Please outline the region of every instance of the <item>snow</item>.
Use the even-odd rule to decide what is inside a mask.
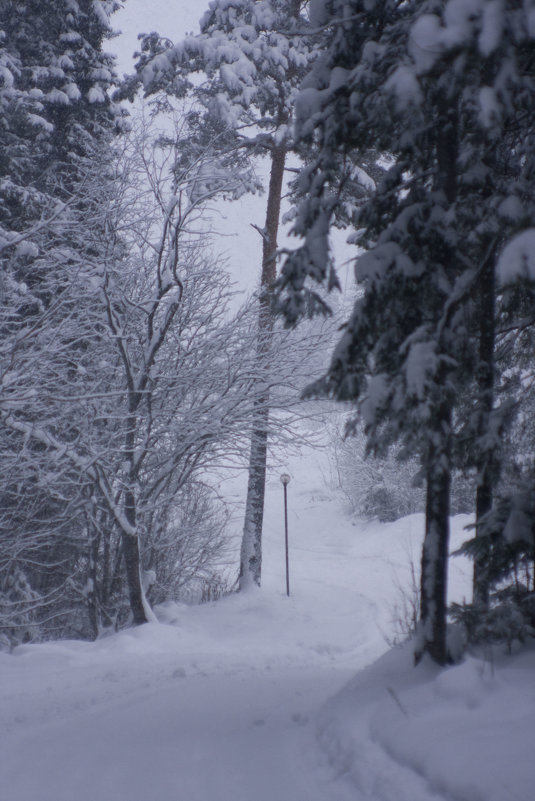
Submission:
[[[474,28],[474,24],[483,7],[487,2],[487,0],[450,0],[445,4],[444,17],[444,28],[442,38],[446,47],[453,48],[463,45],[469,41]],[[494,27],[491,22],[487,22],[487,28],[490,30]],[[488,18],[492,21],[492,16]],[[488,32],[487,37],[491,35]]]
[[[28,113],[27,118],[28,122],[33,126],[38,128],[42,128],[48,132],[52,132],[54,130],[54,126],[45,119],[39,115]]]
[[[225,801],[436,801],[440,799],[471,801],[529,801],[534,778],[530,743],[535,717],[535,651],[531,648],[511,658],[468,659],[444,672],[426,662],[414,669],[410,648],[387,649],[385,635],[391,634],[391,617],[398,586],[410,574],[410,553],[418,560],[423,531],[423,515],[414,515],[389,524],[353,519],[328,479],[327,454],[309,449],[283,465],[293,477],[288,488],[291,597],[285,596],[283,494],[278,470],[271,471],[268,484],[262,589],[199,606],[168,604],[156,609],[158,622],[104,636],[93,643],[71,641],[19,646],[12,654],[0,653],[0,784],[8,801]],[[471,566],[457,557],[451,561],[450,597],[459,601],[469,593]],[[453,519],[452,549],[461,544],[468,516]]]
[[[133,73],[135,60],[132,54],[139,49],[138,34],[153,31],[158,31],[163,33],[173,41],[177,41],[190,32],[199,32],[199,20],[207,3],[202,4],[187,2],[183,0],[151,0],[150,5],[144,0],[129,0],[122,8],[111,17],[112,28],[121,32],[122,35],[110,42],[109,46],[118,56],[118,73]]]
[[[408,65],[401,65],[394,71],[385,84],[385,88],[388,92],[392,92],[396,97],[396,108],[400,110],[412,104],[417,105],[422,101],[422,93],[414,71]]]
[[[393,266],[400,272],[410,276],[414,274],[415,266],[409,257],[405,254],[397,243],[393,242],[383,242],[375,247],[374,249],[366,252],[359,256],[355,264],[355,277],[358,283],[367,281],[380,283],[384,278],[388,270]]]
[[[524,212],[524,208],[521,199],[514,195],[510,195],[501,203],[498,209],[498,214],[503,218],[510,221],[518,221],[522,219]]]
[[[478,33],[478,47],[483,57],[487,57],[499,47],[503,35],[504,21],[503,0],[449,0],[445,3],[442,19],[435,14],[422,14],[412,27],[409,49],[417,74],[424,74],[432,68],[435,62],[445,50],[452,50],[469,43],[474,34]],[[527,12],[529,30],[529,11],[528,14]]]
[[[77,45],[81,40],[81,36],[78,32],[70,31],[65,33],[61,33],[58,40],[66,44],[70,44]]]
[[[311,24],[314,26],[319,26],[325,24],[329,18],[329,12],[325,5],[327,5],[326,0],[310,0],[309,9],[309,13]]]
[[[415,23],[412,28],[409,43],[409,52],[412,57],[417,74],[425,73],[432,68],[436,60],[442,54],[442,31],[439,18],[435,15],[431,14],[423,14]]]
[[[249,295],[257,290],[259,281],[262,255],[262,242],[257,231],[265,224],[266,196],[259,193],[255,195],[247,194],[230,203],[223,200],[214,205],[214,215],[211,226],[222,235],[217,244],[219,252],[229,261],[229,269],[239,291],[236,296],[236,303],[241,303],[244,294]],[[154,30],[161,32],[175,42],[179,42],[190,32],[199,33],[199,20],[209,3],[201,5],[180,0],[153,0],[149,5],[143,0],[128,0],[124,7],[112,17],[112,27],[122,31],[121,35],[110,41],[109,48],[117,54],[117,70],[119,74],[134,72],[134,51],[139,49],[138,33]],[[219,112],[232,126],[238,119],[241,111],[221,94],[215,101],[219,107]],[[258,173],[267,187],[269,163],[267,159],[259,159]],[[168,63],[167,54],[153,60],[154,69],[165,69]],[[291,243],[286,231],[280,231],[279,243],[281,247]],[[147,71],[146,78],[150,77]]]
[[[364,170],[357,166],[354,169],[354,176],[360,186],[371,192],[375,191],[376,187],[376,184],[373,178]]]
[[[525,513],[520,509],[513,508],[511,511],[506,523],[503,534],[505,540],[510,543],[523,542],[534,545],[534,538],[529,519]]]
[[[364,423],[371,425],[377,418],[378,412],[383,408],[388,397],[389,391],[388,378],[386,374],[379,374],[371,378],[368,383],[366,396],[363,400],[360,409]]]
[[[426,341],[422,342],[414,342],[410,344],[405,366],[405,373],[408,397],[412,396],[419,401],[424,401],[427,395],[426,391],[429,383],[432,376],[436,374],[438,363],[436,352],[436,343],[431,341]]]
[[[487,57],[498,47],[501,39],[504,20],[503,0],[487,0],[483,8],[482,29],[479,38],[479,49],[483,56]]]
[[[13,87],[14,83],[14,77],[12,73],[8,68],[1,64],[0,65],[0,78],[2,78],[3,84],[3,89],[8,89]]]
[[[505,246],[498,260],[497,271],[499,282],[502,285],[510,284],[522,279],[530,281],[535,281],[535,227],[524,231],[513,237]]]
[[[527,9],[527,30],[528,34],[531,38],[535,38],[535,4],[532,3],[532,7]]]
[[[39,250],[37,245],[33,242],[26,240],[22,240],[16,247],[16,252],[18,256],[22,257],[35,258],[39,254]]]
[[[483,127],[491,127],[496,119],[499,119],[501,115],[501,107],[496,92],[493,87],[485,86],[480,89],[479,94],[479,99],[480,111],[479,118]]]
[[[68,95],[64,92],[58,89],[53,89],[46,93],[46,99],[50,102],[57,105],[68,105],[70,101]]]
[[[81,93],[77,85],[73,83],[70,83],[66,85],[65,84],[64,89],[65,93],[68,97],[70,101],[78,101],[81,97]]]
[[[101,103],[105,101],[105,94],[100,86],[94,86],[89,89],[87,95],[89,103]]]
[[[157,622],[105,636],[94,643],[72,641],[20,646],[11,654],[0,652],[0,798],[14,801],[296,801],[531,801],[534,778],[532,737],[535,721],[535,652],[532,647],[507,659],[490,650],[484,661],[470,657],[457,666],[441,671],[425,661],[415,670],[410,649],[388,649],[384,636],[392,636],[391,620],[400,582],[408,585],[411,555],[417,564],[424,530],[422,514],[388,524],[354,519],[330,482],[326,455],[308,450],[283,466],[293,477],[288,489],[291,598],[285,596],[283,496],[278,470],[272,470],[268,481],[262,589],[200,606],[169,604],[156,610]],[[153,27],[179,40],[184,25],[193,30],[204,7],[183,2],[131,0],[112,21],[130,35],[114,42],[123,48],[121,68],[131,72],[136,33]],[[262,200],[253,214],[254,197],[225,208],[227,230],[240,229],[241,273],[256,282],[258,238],[248,224],[251,219],[263,220]],[[533,232],[524,232],[503,250],[502,279],[515,280],[521,269],[516,255],[535,252]],[[456,557],[450,564],[450,601],[470,597],[471,565]],[[382,250],[358,268],[371,280],[377,280],[399,254]],[[452,551],[466,538],[467,516],[452,520]],[[419,47],[433,44],[434,31],[417,30]],[[313,0],[315,23],[322,22],[325,0]],[[411,88],[412,74],[397,75],[397,90]],[[145,27],[137,22],[141,8],[149,9],[150,21]],[[427,56],[419,52],[415,72],[425,71]],[[490,47],[492,30],[488,27],[483,47]],[[426,359],[417,359],[419,382]],[[378,385],[371,401],[381,400]]]
[[[484,661],[468,657],[461,665],[441,670],[428,663],[415,670],[409,648],[390,652],[361,674],[323,708],[319,722],[320,738],[335,764],[343,757],[345,771],[365,794],[364,798],[395,799],[399,801],[427,801],[446,798],[467,801],[528,801],[532,796],[535,770],[529,733],[535,718],[535,649],[531,648],[513,658],[501,657]],[[350,713],[357,708],[358,715]]]
[[[100,0],[93,0],[92,6],[95,14],[99,20],[100,24],[105,28],[109,25],[109,16],[105,8],[105,3]]]

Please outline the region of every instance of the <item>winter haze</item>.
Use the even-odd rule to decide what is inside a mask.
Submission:
[[[193,0],[0,0],[0,801],[533,801],[535,781],[535,320],[535,0],[306,0]]]

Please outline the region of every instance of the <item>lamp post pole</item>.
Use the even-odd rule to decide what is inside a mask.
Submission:
[[[284,510],[285,532],[285,550],[286,572],[286,593],[288,597],[290,596],[289,579],[289,558],[288,535],[288,517],[287,494],[287,487],[290,481],[290,475],[284,472],[280,477],[281,483],[283,484],[284,494]]]

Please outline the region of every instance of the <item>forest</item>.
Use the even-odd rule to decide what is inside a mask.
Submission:
[[[198,602],[261,585],[263,511],[269,448],[298,439],[300,418],[327,404],[344,409],[345,429],[336,435],[341,479],[359,514],[391,520],[417,510],[426,512],[416,619],[412,628],[415,663],[426,654],[441,666],[456,658],[448,639],[450,622],[463,629],[465,643],[523,642],[535,635],[535,315],[535,0],[210,0],[198,31],[175,43],[159,31],[141,35],[134,73],[120,80],[111,51],[117,0],[0,0],[0,650],[50,639],[96,639],[104,632],[153,621],[153,606],[175,600]],[[265,212],[256,295],[238,302],[210,220],[214,204],[264,192]],[[226,583],[217,570],[227,537],[228,510],[211,477],[224,468],[242,471],[248,477],[240,557]],[[473,561],[473,599],[448,606],[446,590],[450,545],[450,516],[455,510],[474,514],[461,551]],[[356,282],[344,304],[331,238],[342,231]],[[288,175],[292,241],[279,247],[282,204]],[[259,164],[267,165],[267,187],[261,186]]]

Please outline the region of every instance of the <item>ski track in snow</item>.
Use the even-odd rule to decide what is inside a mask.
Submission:
[[[289,465],[291,599],[284,598],[284,560],[282,544],[282,495],[278,475],[268,485],[263,593],[195,608],[172,606],[160,611],[162,622],[123,632],[92,643],[56,643],[21,647],[12,655],[0,654],[0,801],[409,801],[490,801],[493,779],[479,784],[475,764],[473,789],[457,793],[439,776],[433,788],[417,773],[428,765],[406,736],[404,713],[387,694],[388,680],[365,683],[368,698],[350,689],[327,701],[387,648],[381,632],[389,630],[389,606],[396,597],[395,583],[408,574],[407,552],[417,558],[423,523],[420,515],[384,527],[374,522],[355,526],[325,488],[324,465],[309,454]],[[171,38],[195,26],[204,8],[181,2],[181,14],[170,14],[168,1],[131,0],[116,22],[128,35],[119,40],[120,68],[131,73],[138,30],[165,30]],[[506,708],[525,707],[527,748],[532,743],[535,685],[527,694],[522,683]],[[257,247],[257,233],[244,233],[238,203],[242,278]],[[518,789],[510,783],[497,789],[501,801],[531,801],[535,775]],[[471,567],[458,560],[451,563],[456,601],[467,594]],[[485,684],[473,670],[465,707],[484,710]],[[450,692],[444,705],[459,708],[468,681],[449,687],[447,671],[442,681],[442,693]],[[385,721],[375,720],[367,704],[376,690],[389,704]],[[460,545],[465,519],[457,521],[452,546]],[[392,718],[401,731],[387,748]],[[425,716],[425,706],[416,707],[410,724]],[[401,763],[405,736],[409,756]],[[151,15],[148,24],[137,22],[142,16]],[[253,198],[247,197],[248,219]],[[427,731],[434,735],[432,717]]]
[[[317,782],[317,776],[302,768],[305,748],[311,748],[308,715],[312,699],[317,702],[318,687],[324,685],[324,695],[331,688],[323,675],[304,675],[299,670],[279,671],[275,675],[237,672],[222,675],[184,677],[179,673],[173,683],[151,693],[133,693],[126,699],[98,703],[95,707],[78,714],[73,713],[40,727],[26,729],[1,749],[7,766],[3,786],[9,788],[9,801],[117,800],[144,801],[231,799],[237,801],[294,798],[303,799],[348,798],[324,776]]]
[[[135,669],[121,667],[103,672],[66,665],[49,676],[47,686],[17,700],[26,702],[25,714],[11,722],[11,729],[0,741],[2,760],[2,786],[7,790],[4,801],[228,801],[276,801],[365,801],[430,801],[437,796],[423,792],[420,779],[388,758],[382,749],[371,741],[358,743],[359,758],[364,771],[363,789],[372,787],[374,794],[355,795],[355,769],[344,765],[344,747],[323,741],[324,752],[319,749],[316,737],[316,712],[331,694],[349,679],[353,671],[349,666],[338,668],[325,659],[323,664],[294,666],[229,663],[217,666],[209,658],[204,666],[202,654],[185,666],[178,654]]]
[[[325,497],[323,473],[311,458],[294,470],[290,493],[290,599],[285,596],[281,493],[277,476],[268,484],[263,589],[195,608],[173,603],[159,610],[160,623],[120,632],[93,643],[61,642],[19,647],[12,655],[0,654],[0,801],[253,801],[436,801],[437,797],[413,771],[390,758],[382,746],[366,734],[358,743],[352,730],[344,734],[319,711],[359,671],[387,649],[381,632],[388,628],[387,601],[393,599],[393,576],[403,563],[407,542],[421,536],[421,515],[387,526],[372,523],[356,526],[341,510],[339,501]]]

